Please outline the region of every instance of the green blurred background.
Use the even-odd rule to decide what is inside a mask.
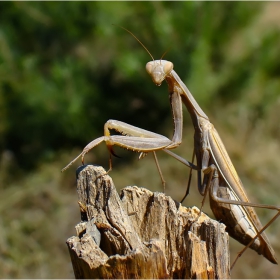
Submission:
[[[0,238],[0,278],[74,278],[65,240],[75,234],[74,226],[80,221],[75,184],[75,169],[80,161],[61,175],[60,170],[81,151],[87,143],[103,134],[103,125],[109,119],[117,119],[171,137],[173,131],[167,86],[155,87],[145,70],[145,65],[151,58],[131,35],[112,24],[124,26],[133,32],[146,46],[157,60],[168,49],[165,59],[174,62],[175,69],[218,130],[252,201],[266,204],[279,205],[280,140],[280,2],[57,2],[0,2],[0,9]],[[115,149],[122,159],[114,159],[114,170],[110,173],[118,189],[131,185],[143,186],[153,191],[161,191],[162,187],[154,162],[150,155],[138,162],[136,153]],[[232,278],[280,278],[280,269],[249,249],[237,264],[232,273]],[[188,177],[188,168],[159,152],[161,167],[167,182],[167,194],[178,201],[183,197]],[[184,142],[175,152],[190,160],[193,146],[193,130],[188,113],[184,108]],[[104,144],[92,150],[85,162],[99,164],[108,169],[108,153]],[[266,231],[280,260],[280,219]],[[187,206],[200,205],[201,198],[198,193],[194,175],[190,197],[183,203]],[[230,244],[232,261],[243,246],[231,239]],[[264,224],[274,213],[268,210],[257,211]],[[204,211],[213,217],[207,202]]]

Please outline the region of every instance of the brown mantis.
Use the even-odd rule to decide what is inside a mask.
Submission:
[[[225,224],[230,235],[241,243],[248,246],[266,258],[273,263],[277,263],[274,251],[271,246],[267,237],[263,231],[280,215],[280,207],[250,203],[242,184],[222,142],[216,130],[206,114],[202,110],[188,89],[173,69],[173,64],[165,60],[154,60],[152,56],[153,61],[147,63],[146,68],[154,83],[159,87],[164,80],[167,82],[174,123],[174,132],[172,140],[164,136],[115,120],[110,120],[105,123],[104,128],[104,136],[98,138],[89,143],[84,149],[82,153],[67,165],[62,171],[66,169],[81,156],[83,163],[85,154],[94,147],[104,141],[109,149],[113,154],[112,148],[114,144],[130,150],[140,152],[140,158],[149,152],[153,152],[156,160],[155,151],[162,150],[174,157],[192,169],[197,170],[198,188],[201,195],[204,196],[203,204],[208,191],[209,192],[210,204],[212,210],[216,218]],[[182,109],[182,101],[190,113],[194,128],[194,153],[197,162],[197,166],[189,162],[168,150],[178,147],[182,141],[183,126]],[[278,211],[275,217],[263,228],[253,207],[273,209]],[[110,135],[111,128],[124,135]],[[133,35],[148,52],[151,55],[145,47],[131,32],[126,30]],[[110,170],[112,166],[110,157]],[[202,172],[204,176],[202,180]]]

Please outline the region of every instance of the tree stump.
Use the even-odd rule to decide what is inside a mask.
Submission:
[[[76,226],[77,236],[70,237],[67,241],[73,267],[76,278],[89,278],[110,279],[115,278],[130,279],[149,278],[158,279],[187,278],[198,279],[230,278],[229,252],[228,235],[225,231],[225,226],[216,221],[211,219],[202,212],[200,216],[198,207],[187,208],[162,193],[154,193],[146,189],[134,186],[125,188],[118,194],[111,178],[102,167],[87,165],[77,169],[77,189],[82,221]]]

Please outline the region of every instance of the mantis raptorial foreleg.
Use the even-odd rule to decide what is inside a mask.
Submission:
[[[137,152],[141,152],[140,157],[144,154],[142,153],[154,152],[158,150],[164,150],[175,147],[178,145],[175,141],[173,141],[162,135],[139,128],[125,123],[120,121],[114,120],[108,120],[104,126],[104,136],[98,138],[89,143],[77,157],[69,163],[66,167],[62,169],[62,172],[71,166],[78,158],[82,157],[82,162],[84,165],[84,156],[92,149],[101,143],[105,142],[109,150],[113,153],[112,147],[115,145]],[[177,159],[183,162],[194,169],[196,169],[196,166],[183,159],[178,156]],[[109,130],[114,130],[125,135],[111,135]],[[112,168],[111,159],[110,161],[109,172]],[[154,154],[155,160],[157,156]],[[162,181],[164,181],[162,176],[161,175]],[[171,151],[169,154],[173,154]]]

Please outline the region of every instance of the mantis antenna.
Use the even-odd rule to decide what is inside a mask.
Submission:
[[[132,35],[142,46],[147,52],[151,57],[154,62],[154,59],[150,52],[149,51],[145,46],[132,32],[125,28],[121,26],[113,24],[114,25],[119,27],[123,29]],[[166,50],[161,57],[160,60],[161,61],[166,54],[170,49],[170,48]]]
[[[160,62],[166,54],[170,49],[169,47],[163,54],[160,59]]]
[[[117,25],[115,26],[117,26],[123,29],[132,35],[142,46],[147,52],[151,57],[154,62],[154,59],[150,52],[149,51],[145,46],[132,32],[125,28],[121,26]],[[165,51],[164,55],[166,53]],[[112,24],[114,25],[116,24]]]

